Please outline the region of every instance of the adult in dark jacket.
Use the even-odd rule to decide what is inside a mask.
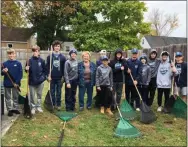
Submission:
[[[151,70],[151,80],[148,87],[148,104],[150,107],[153,103],[154,98],[155,96],[155,92],[157,87],[156,80],[158,69],[161,61],[158,59],[157,58],[157,51],[155,49],[151,49],[149,56],[148,65],[150,66]]]
[[[50,89],[52,98],[53,106],[59,110],[61,109],[61,94],[64,78],[64,67],[66,60],[65,56],[64,55],[60,53],[61,46],[61,42],[56,40],[52,43],[53,50],[52,57],[51,74],[49,74],[50,64],[50,54],[47,58],[47,67],[48,81],[50,81]]]
[[[125,90],[126,94],[126,97],[128,101],[131,105],[133,108],[134,106],[134,101],[136,101],[136,110],[139,111],[140,111],[139,106],[140,108],[140,100],[138,96],[138,94],[134,85],[134,84],[137,85],[138,83],[138,73],[139,69],[142,65],[142,64],[138,59],[138,50],[134,48],[134,49],[131,50],[132,54],[132,57],[128,59],[126,63],[127,63],[128,70],[125,73],[125,80],[126,78],[125,82],[126,86]],[[131,78],[130,73],[131,73],[133,77],[133,81]],[[131,94],[131,97],[128,96]]]
[[[90,110],[92,105],[93,86],[95,85],[95,79],[96,69],[96,65],[92,62],[90,60],[90,56],[91,56],[89,52],[87,51],[86,51],[82,53],[82,59],[84,60],[79,63],[78,64],[78,77],[79,93],[79,99],[80,111],[83,111],[84,109],[84,96],[87,89],[87,109]]]
[[[149,65],[147,65],[147,58],[146,56],[142,56],[141,55],[140,60],[142,63],[142,65],[139,70],[139,75],[138,84],[138,88],[144,102],[148,105],[149,105],[148,94],[148,89],[149,83],[151,79],[151,70]]]
[[[115,52],[114,59],[110,61],[110,64],[109,64],[112,69],[113,73],[113,94],[112,109],[115,109],[116,107],[116,102],[118,106],[119,105],[120,105],[121,98],[122,94],[123,82],[123,78],[124,70],[127,70],[127,66],[125,66],[125,60],[123,59],[122,58],[123,53],[121,49],[117,49]]]
[[[180,93],[180,95],[185,102],[187,102],[187,92],[188,94],[187,89],[187,62],[184,62],[183,60],[183,56],[182,52],[176,52],[176,56],[175,54],[176,60],[175,66],[177,70],[177,72],[175,78],[175,82],[177,86],[176,88],[177,88],[175,93],[177,94],[177,90],[179,95]]]
[[[35,114],[36,109],[39,112],[43,112],[42,108],[41,107],[42,97],[42,93],[44,85],[44,83],[43,83],[46,79],[46,71],[45,60],[42,59],[39,54],[40,52],[40,47],[36,46],[35,45],[32,49],[33,55],[26,64],[26,72],[29,71],[29,83],[30,97],[31,111],[32,114]],[[35,93],[37,96],[37,103],[35,103]]]

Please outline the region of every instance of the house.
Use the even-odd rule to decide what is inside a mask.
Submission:
[[[187,38],[178,37],[174,37],[160,36],[151,36],[148,35],[144,36],[141,40],[140,44],[143,49],[147,49],[159,47],[166,46],[173,44],[182,44],[187,43]]]
[[[31,47],[31,46],[36,44],[36,38],[34,36],[31,28],[13,28],[2,26],[1,29],[1,47],[4,48],[8,48],[21,49],[25,49],[29,47]]]

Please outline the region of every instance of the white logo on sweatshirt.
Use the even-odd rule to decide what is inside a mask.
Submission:
[[[18,64],[14,64],[15,68],[17,65]]]
[[[54,65],[57,69],[60,65],[60,61],[58,60],[54,60],[53,63],[53,67]]]
[[[41,66],[41,62],[38,62],[38,66]]]
[[[168,69],[167,67],[161,67],[160,69],[160,73],[163,75],[165,75],[167,73]]]

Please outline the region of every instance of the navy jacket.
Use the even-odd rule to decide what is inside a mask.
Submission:
[[[96,65],[97,67],[101,65],[102,63],[101,58],[98,58],[100,59],[96,61]]]
[[[54,54],[53,52],[52,54],[52,67],[51,76],[52,80],[54,79],[58,79],[60,80],[64,75],[64,67],[66,60],[65,56],[64,55],[60,53],[57,58]],[[47,69],[47,73],[49,76],[50,64],[50,54],[47,58],[47,65],[46,63]]]
[[[127,60],[126,64],[127,66],[131,71],[133,78],[133,79],[138,81],[139,77],[139,71],[142,65],[141,61],[137,60],[139,59],[133,60],[131,58]],[[128,85],[134,85],[130,75],[131,74],[127,73],[126,69],[125,71],[125,83]]]
[[[10,76],[14,83],[15,83],[20,86],[21,84],[21,80],[23,76],[22,66],[20,62],[16,60],[7,60],[7,61],[3,63],[4,68],[8,68],[8,72]],[[14,87],[11,81],[7,75],[7,74],[3,72],[0,74],[4,75],[4,87],[8,88],[12,88]],[[3,70],[3,67],[2,68]]]
[[[187,63],[185,62],[181,63],[176,63],[175,65],[178,72],[177,73],[176,78],[175,76],[175,81],[178,87],[187,87]]]
[[[84,73],[85,69],[84,64],[83,62],[79,62],[78,65],[78,82],[79,86],[84,86],[85,81],[84,80]],[[90,66],[91,76],[91,86],[94,86],[95,85],[95,81],[96,69],[96,65],[92,62],[90,62]]]
[[[29,67],[30,65],[29,72],[29,85],[38,85],[42,83],[46,80],[47,71],[46,70],[45,62],[42,58],[38,57],[34,57],[34,56],[30,58],[29,61]]]

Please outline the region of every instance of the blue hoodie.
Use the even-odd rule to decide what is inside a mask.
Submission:
[[[3,63],[4,68],[8,68],[8,72],[14,83],[15,83],[20,86],[21,84],[21,80],[23,76],[22,67],[21,63],[19,61],[15,60],[7,60],[7,61]],[[14,87],[11,81],[7,75],[6,73],[2,72],[2,75],[4,75],[4,87],[8,88],[12,88]],[[2,68],[3,70],[3,67]]]
[[[34,56],[30,58],[29,61],[29,67],[30,65],[29,74],[29,85],[38,85],[42,83],[46,80],[47,71],[46,70],[45,62],[42,58],[38,57],[34,57]]]
[[[134,60],[130,58],[130,59],[127,60],[126,64],[127,66],[131,71],[133,78],[133,79],[138,81],[139,77],[139,71],[142,65],[141,61],[137,60],[139,59]],[[130,74],[125,71],[125,83],[128,85],[134,85],[132,80]]]
[[[59,53],[57,57],[53,52],[52,54],[52,67],[51,76],[52,80],[54,79],[58,79],[60,80],[64,75],[64,67],[66,60],[65,56],[63,54]],[[47,73],[49,76],[50,64],[50,54],[47,58],[47,65],[46,63],[47,69]]]

